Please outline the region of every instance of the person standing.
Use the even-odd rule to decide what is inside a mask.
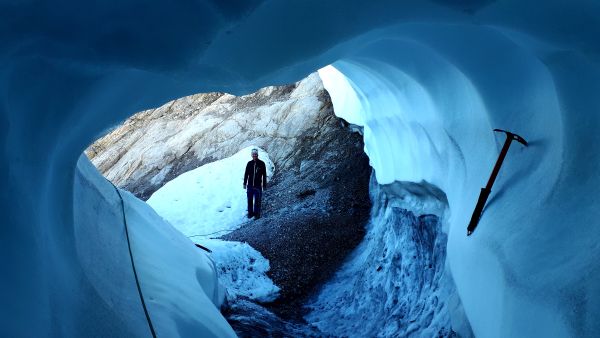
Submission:
[[[261,217],[261,203],[262,191],[267,188],[267,182],[266,167],[265,163],[258,158],[258,150],[254,147],[251,151],[252,160],[247,163],[245,171],[243,187],[247,191],[248,211],[247,217],[258,219]]]

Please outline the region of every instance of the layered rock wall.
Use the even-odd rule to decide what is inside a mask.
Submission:
[[[256,145],[266,150],[279,168],[285,170],[296,164],[290,159],[299,153],[302,143],[315,137],[326,121],[323,112],[332,111],[331,101],[321,82],[316,73],[292,85],[266,87],[254,93],[239,97],[223,93],[197,94],[172,101],[158,108],[141,112],[130,117],[123,124],[92,144],[85,152],[102,174],[120,187],[130,191],[145,201],[165,183],[183,173],[204,164],[228,157],[247,146]],[[240,183],[244,172],[230,174],[240,176]]]

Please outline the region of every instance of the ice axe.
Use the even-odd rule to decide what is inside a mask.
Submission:
[[[471,235],[477,226],[487,200],[491,192],[491,189],[497,176],[508,151],[512,141],[515,140],[526,146],[528,145],[527,141],[518,135],[501,129],[494,129],[494,132],[502,132],[506,134],[506,139],[492,172],[487,184],[485,188],[482,187],[478,200],[467,229],[467,236]]]

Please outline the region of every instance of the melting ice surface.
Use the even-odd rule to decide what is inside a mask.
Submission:
[[[311,312],[304,318],[326,335],[354,337],[380,336],[391,337],[417,336],[422,337],[444,337],[453,336],[449,306],[456,306],[454,286],[446,272],[446,248],[447,236],[442,229],[442,220],[432,212],[446,210],[445,195],[434,187],[429,187],[425,184],[397,183],[381,186],[372,181],[370,193],[374,203],[371,218],[367,226],[365,238],[331,280],[325,285],[308,305]],[[419,191],[424,198],[415,198],[414,191]]]

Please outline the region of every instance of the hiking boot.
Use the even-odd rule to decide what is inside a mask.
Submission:
[[[255,220],[257,220],[261,218],[260,214],[255,214],[254,217]]]
[[[253,216],[254,218],[254,214],[252,213],[248,213],[247,216],[248,219],[252,218]]]

